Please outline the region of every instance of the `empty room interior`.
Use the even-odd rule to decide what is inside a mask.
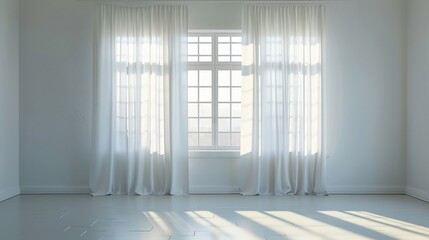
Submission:
[[[66,240],[70,239],[125,240],[176,240],[241,239],[245,240],[310,239],[429,239],[429,0],[183,0],[0,0],[0,240]]]

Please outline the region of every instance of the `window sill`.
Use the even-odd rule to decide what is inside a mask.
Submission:
[[[240,156],[240,151],[238,150],[189,150],[189,157],[192,158],[239,158]]]

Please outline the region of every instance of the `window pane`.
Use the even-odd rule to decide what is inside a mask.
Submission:
[[[230,37],[218,37],[218,42],[230,42]]]
[[[199,41],[202,42],[212,42],[212,37],[210,36],[205,36],[203,37],[199,37]]]
[[[230,100],[230,88],[220,87],[218,90],[218,101],[221,102],[229,102]]]
[[[219,56],[218,59],[219,62],[230,62],[231,60],[229,56]]]
[[[188,62],[198,62],[198,57],[196,56],[188,56]]]
[[[238,133],[233,133],[231,137],[232,138],[231,141],[231,146],[240,146],[240,134]]]
[[[194,70],[190,70],[189,72],[188,70],[188,86],[198,86],[198,71]]]
[[[198,37],[188,37],[188,42],[198,42]]]
[[[231,92],[232,96],[231,97],[233,102],[241,102],[241,88],[236,88],[238,87],[234,88],[231,89],[232,93]]]
[[[212,74],[211,70],[202,70],[204,71],[200,71],[200,86],[212,86]]]
[[[230,146],[230,134],[228,133],[219,133],[218,136],[218,145],[221,146]]]
[[[198,55],[198,44],[195,44],[191,43],[193,44],[188,44],[188,55]]]
[[[230,132],[230,119],[228,118],[224,119],[218,119],[218,132]]]
[[[242,41],[242,37],[232,37],[232,42],[237,42],[241,43]]]
[[[230,104],[228,103],[219,103],[218,106],[218,116],[221,117],[230,117]]]
[[[198,132],[198,119],[188,119],[188,131],[191,132]]]
[[[221,55],[230,55],[231,53],[230,48],[230,44],[218,44],[218,54]]]
[[[206,88],[207,87],[203,88],[200,88],[199,95],[199,101],[202,102],[211,102],[212,100],[212,89],[210,88]]]
[[[242,60],[241,56],[232,56],[232,57],[231,61],[234,62],[241,62]]]
[[[200,103],[199,106],[199,116],[202,117],[211,117],[212,115],[211,103]]]
[[[239,70],[236,70],[232,71],[232,86],[241,86],[241,71]]]
[[[240,132],[241,119],[233,119],[231,120],[232,122],[232,127],[231,131],[234,132]]]
[[[212,132],[212,119],[210,118],[208,119],[200,119],[199,122],[200,123],[199,126],[199,131],[202,132]]]
[[[200,62],[211,62],[212,61],[212,57],[210,56],[200,56],[199,59]]]
[[[188,105],[188,116],[191,117],[198,117],[198,104],[196,103],[191,103],[189,104]]]
[[[189,87],[188,90],[188,101],[191,102],[197,102],[198,100],[198,88],[196,87]]]
[[[211,55],[212,53],[212,44],[200,44],[199,47],[199,54],[202,55]],[[238,55],[237,53],[236,55]]]
[[[232,106],[232,117],[241,117],[241,104],[237,103],[238,104],[231,104]]]
[[[212,146],[212,134],[210,133],[200,133],[199,136],[199,146]]]
[[[210,70],[202,70],[198,72],[200,73],[199,74],[200,86],[211,86],[212,78],[212,71]]]
[[[242,53],[242,45],[240,44],[232,44],[232,55],[241,55]],[[200,50],[201,52],[201,49]]]
[[[198,146],[198,133],[189,133],[188,136],[188,145],[192,147]]]
[[[218,86],[230,86],[230,71],[228,70],[222,70],[218,71]]]

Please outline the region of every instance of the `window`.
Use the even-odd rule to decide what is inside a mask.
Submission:
[[[190,149],[213,150],[228,150],[239,149],[240,143],[241,99],[241,57],[242,39],[240,33],[216,33],[212,34],[202,33],[189,34],[188,41],[188,138]]]

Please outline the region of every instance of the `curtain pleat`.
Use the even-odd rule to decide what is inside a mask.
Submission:
[[[97,5],[94,40],[94,82],[93,123],[93,154],[90,171],[90,187],[92,195],[123,194],[169,194],[180,195],[187,194],[189,190],[187,136],[187,12],[187,8],[183,6],[122,7],[110,5]]]
[[[246,5],[243,10],[243,42],[242,125],[241,148],[241,190],[243,195],[268,194],[326,194],[324,179],[324,160],[323,95],[323,75],[322,60],[324,21],[324,5],[300,5],[274,6]]]

